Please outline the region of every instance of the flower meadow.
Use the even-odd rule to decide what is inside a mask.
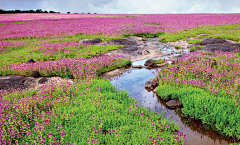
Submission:
[[[235,50],[231,52],[216,52],[212,55],[211,53],[199,52],[194,52],[186,55],[178,60],[177,65],[173,65],[163,69],[160,74],[159,72],[157,78],[159,81],[159,86],[157,89],[158,95],[165,100],[178,98],[185,108],[181,110],[184,116],[193,118],[197,120],[201,120],[205,124],[211,126],[212,128],[225,136],[240,139],[240,107],[238,100],[240,99],[239,94],[239,86],[240,82],[239,75],[239,61],[240,63],[239,54],[239,50]]]
[[[0,15],[0,76],[12,74],[26,76],[30,76],[33,71],[38,71],[43,76],[58,76],[75,80],[75,83],[71,84],[64,81],[58,83],[53,81],[41,87],[38,91],[12,90],[5,90],[0,92],[0,135],[0,144],[19,144],[23,145],[38,144],[68,144],[72,145],[87,144],[182,144],[186,135],[179,131],[179,125],[153,112],[149,112],[147,108],[138,106],[137,101],[130,97],[127,91],[119,91],[108,81],[97,78],[100,74],[132,63],[131,59],[116,55],[105,55],[106,52],[123,48],[123,45],[96,45],[79,42],[84,39],[100,38],[104,41],[117,39],[131,35],[150,37],[159,36],[160,41],[176,41],[189,36],[194,36],[198,33],[207,33],[214,37],[225,38],[231,37],[234,41],[239,41],[239,15],[211,14],[192,14],[138,15],[97,15],[55,14],[18,14],[10,15]],[[239,98],[239,50],[231,52],[220,52],[212,53],[194,52],[181,58],[176,64],[164,68],[160,73],[157,69],[159,86],[157,90],[159,96],[164,99],[177,98],[183,103],[182,113],[187,117],[198,119],[212,127],[221,134],[225,136],[240,139],[239,124],[240,117]],[[31,58],[35,59],[35,63],[25,63]],[[92,57],[102,53],[101,57]],[[196,40],[191,43],[200,42]]]

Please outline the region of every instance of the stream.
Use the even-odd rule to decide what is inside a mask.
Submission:
[[[138,102],[139,106],[147,107],[149,111],[156,111],[159,115],[162,111],[164,117],[169,119],[169,121],[175,121],[180,127],[179,131],[180,131],[187,135],[185,139],[183,140],[185,145],[200,145],[204,144],[211,145],[224,145],[232,143],[233,141],[229,139],[226,139],[210,128],[206,128],[201,122],[194,120],[189,119],[181,116],[181,110],[180,108],[173,110],[166,107],[166,101],[159,98],[151,91],[147,91],[145,88],[145,83],[156,76],[152,72],[154,71],[156,74],[156,68],[152,69],[141,68],[143,69],[132,68],[132,66],[124,67],[124,73],[121,75],[110,77],[103,74],[99,77],[110,80],[111,84],[119,90],[125,90],[129,92],[129,96],[134,98]],[[160,49],[163,52],[165,56],[153,59],[158,59],[160,58],[167,59],[173,56],[176,56],[185,53],[189,53],[189,49],[181,50],[176,50],[175,47],[169,45],[164,43],[158,42],[159,38],[148,38],[146,44],[154,46],[156,49]],[[149,59],[144,59],[137,61],[133,62],[132,65],[140,65],[144,66],[144,63]],[[160,70],[162,68],[157,68]]]

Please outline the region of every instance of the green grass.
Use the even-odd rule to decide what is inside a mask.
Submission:
[[[154,137],[159,143],[166,144],[183,144],[183,136],[173,134],[179,131],[179,126],[173,122],[169,122],[167,119],[163,119],[162,114],[158,115],[154,112],[148,112],[147,108],[143,107],[137,107],[137,101],[130,97],[127,91],[117,91],[108,80],[94,79],[89,84],[86,80],[80,80],[70,86],[65,83],[58,84],[54,84],[47,86],[41,91],[33,91],[19,92],[3,95],[3,99],[7,100],[16,105],[18,101],[31,100],[25,109],[14,109],[4,110],[6,114],[15,112],[19,113],[16,119],[22,119],[24,125],[26,123],[32,124],[29,127],[17,126],[15,120],[9,119],[15,123],[8,122],[4,127],[7,131],[11,126],[18,131],[24,130],[31,131],[33,136],[18,138],[14,138],[13,145],[17,139],[20,144],[27,143],[31,143],[41,144],[34,139],[40,139],[39,134],[46,139],[46,144],[50,144],[54,137],[48,137],[48,133],[52,133],[56,140],[62,143],[87,144],[89,139],[90,142],[96,138],[100,144],[142,144],[153,143],[148,137]],[[150,38],[153,37],[159,37],[161,42],[185,40],[189,37],[195,37],[199,34],[209,34],[209,36],[199,36],[200,39],[209,37],[229,39],[239,42],[239,31],[231,32],[231,30],[237,30],[240,25],[227,25],[225,26],[204,26],[190,30],[177,33],[159,33],[153,34],[149,33],[133,34],[126,34],[116,37],[107,37],[104,35],[86,35],[78,34],[68,37],[63,37],[25,38],[11,39],[11,41],[28,41],[28,45],[17,48],[8,48],[0,58],[0,70],[6,65],[22,63],[31,58],[40,61],[57,60],[63,58],[77,58],[81,57],[86,58],[112,50],[119,49],[124,46],[97,46],[95,45],[88,47],[81,46],[72,48],[63,48],[72,52],[68,53],[58,52],[52,55],[41,55],[42,51],[39,50],[41,42],[50,43],[77,42],[82,39],[100,38],[104,41],[117,39],[128,36],[137,36]],[[169,85],[165,82],[157,88],[158,95],[165,100],[177,98],[182,102],[184,107],[182,111],[185,116],[201,120],[209,126],[213,126],[213,129],[226,136],[233,136],[240,139],[238,126],[233,126],[238,120],[237,112],[233,112],[228,115],[231,110],[238,110],[234,100],[229,101],[226,96],[219,94],[215,102],[213,101],[215,96],[203,89],[189,86],[185,87],[181,87],[174,85]],[[130,60],[123,59],[110,66],[105,66],[96,73],[97,76],[104,72],[112,70],[130,63]],[[43,113],[44,118],[52,121],[44,126],[45,131],[41,130],[34,131],[36,121],[40,124],[43,120],[38,112]],[[55,73],[64,78],[69,78],[72,74],[66,71],[65,73],[60,71],[45,73],[49,76]],[[5,71],[0,72],[1,75],[16,74],[16,71]],[[56,109],[52,112],[59,114],[49,116],[45,113],[52,109]],[[37,96],[42,96],[44,100],[29,99]],[[154,63],[158,64],[165,63],[161,58]],[[30,114],[37,115],[33,119],[29,119]],[[65,130],[65,136],[61,137],[61,130]],[[221,108],[214,108],[215,104],[220,104]],[[198,38],[191,43],[198,43]],[[179,142],[175,139],[179,136]],[[8,138],[9,134],[3,137]],[[206,109],[202,108],[206,104]],[[139,114],[144,112],[144,116]],[[193,51],[197,48],[191,48]],[[44,108],[47,104],[50,106]],[[228,61],[234,62],[232,59]],[[225,32],[230,31],[231,33]],[[165,67],[170,68],[171,66]]]
[[[178,46],[175,46],[177,45],[174,46],[176,50],[178,50],[182,47]]]
[[[131,36],[137,36],[145,38],[152,38],[161,36],[165,33],[164,32],[158,33],[160,32],[156,33],[138,33],[140,34],[132,33],[126,33],[121,36],[125,36],[123,37]]]
[[[159,60],[155,60],[154,63],[155,64],[163,64],[165,61],[162,59],[157,59]]]
[[[219,25],[211,26],[213,25],[203,26],[197,27],[192,30],[182,31],[178,32],[174,32],[170,33],[171,32],[166,32],[164,35],[160,36],[160,40],[158,41],[164,42],[168,42],[172,41],[174,42],[180,40],[185,40],[189,37],[197,37],[197,34],[209,34],[209,36],[199,36],[200,39],[205,38],[221,38],[235,41],[240,42],[240,38],[238,37],[240,33],[239,29],[238,29],[240,26],[239,24],[234,24],[232,25]]]
[[[128,91],[118,91],[113,87],[109,81],[98,79],[92,79],[90,83],[85,83],[89,80],[76,80],[76,83],[70,86],[65,83],[57,84],[53,84],[44,88],[43,91],[17,91],[3,95],[3,99],[9,101],[9,103],[15,104],[22,99],[31,99],[26,108],[4,110],[8,113],[18,112],[16,120],[10,119],[15,123],[6,122],[8,123],[3,127],[7,130],[11,127],[17,130],[31,131],[32,133],[30,137],[12,138],[12,144],[16,143],[17,140],[19,144],[27,143],[29,144],[33,143],[40,144],[40,141],[34,139],[39,138],[39,134],[46,139],[44,143],[49,144],[53,141],[53,137],[48,137],[48,133],[52,133],[55,138],[56,136],[55,144],[58,140],[62,144],[64,143],[85,144],[95,139],[101,144],[105,143],[110,144],[145,144],[153,142],[148,138],[153,136],[158,143],[167,144],[183,144],[183,135],[173,135],[179,131],[179,126],[173,122],[169,122],[167,119],[163,119],[162,114],[157,114],[154,112],[148,112],[147,108],[137,106],[137,101],[129,97]],[[82,39],[100,38],[104,41],[118,39],[125,36],[117,37],[107,37],[100,35],[93,36],[80,34],[75,36],[59,38],[30,38],[32,39],[24,38],[10,41],[27,41],[27,45],[16,48],[10,47],[6,50],[2,52],[0,59],[0,75],[17,74],[19,75],[17,71],[9,70],[1,70],[6,66],[25,62],[32,57],[36,61],[40,61],[58,60],[62,58],[87,58],[113,50],[119,49],[124,46],[118,45],[100,46],[94,45],[87,47],[80,45],[79,47],[65,48],[55,54],[50,55],[52,49],[50,46],[45,50],[40,50],[42,43],[46,43],[51,44],[69,42],[77,42]],[[94,75],[98,76],[102,73],[133,63],[130,60],[122,59],[109,66],[104,66]],[[35,117],[29,120],[29,114],[39,116],[37,110],[43,113],[46,119],[52,121],[43,127],[45,131],[34,130],[36,122],[41,123],[41,117]],[[41,69],[41,76],[53,76],[54,74],[63,78],[74,78],[70,71],[61,72],[61,70],[49,72],[43,74]],[[17,126],[15,121],[22,118],[23,125],[25,122],[31,125],[29,127]],[[54,108],[54,113],[60,116],[53,115],[50,117],[45,113]],[[43,97],[42,102],[32,99],[34,96]],[[61,138],[61,134],[58,129],[59,129],[65,131],[65,136]],[[6,133],[4,137],[9,140],[10,134]],[[50,52],[44,55],[41,53],[45,51],[50,51]],[[70,53],[64,53],[63,50],[70,50]],[[100,132],[95,134],[94,127]],[[63,126],[58,128],[54,125],[62,125]],[[49,107],[44,107],[48,103]],[[144,116],[139,114],[144,112]],[[58,102],[51,103],[53,100]],[[147,38],[150,35],[146,34]],[[96,100],[98,103],[94,103]]]
[[[188,40],[189,45],[190,44],[193,44],[202,42],[202,40],[200,39],[192,39]]]

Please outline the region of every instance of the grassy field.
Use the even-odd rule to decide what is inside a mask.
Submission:
[[[97,75],[132,63],[131,61],[119,56],[102,56],[98,58],[91,58],[89,57],[104,53],[110,50],[116,50],[125,46],[115,46],[117,45],[104,46],[90,45],[76,43],[80,40],[88,38],[100,38],[104,41],[118,39],[126,36],[159,37],[161,42],[184,40],[188,37],[192,37],[199,33],[210,34],[209,36],[200,36],[199,39],[208,37],[229,39],[239,42],[239,25],[204,26],[190,30],[184,30],[177,33],[151,33],[125,34],[115,37],[107,37],[104,35],[88,35],[80,34],[71,36],[57,37],[29,38],[8,39],[1,41],[0,75],[4,75],[15,74],[19,75],[30,76],[32,71],[39,71],[42,76],[52,76],[56,75],[66,78],[72,78],[77,81],[72,85],[63,82],[58,84],[54,83],[43,87],[41,91],[17,91],[13,93],[7,93],[5,92],[1,94],[1,132],[1,144],[67,144],[141,144],[183,144],[184,133],[178,131],[180,126],[175,123],[171,122],[154,112],[148,112],[147,108],[139,107],[136,100],[129,98],[127,91],[118,91],[113,87],[109,81],[98,79]],[[238,72],[239,56],[239,52],[219,53],[215,53],[213,58],[208,58],[208,54],[202,54],[195,52],[185,58],[177,64],[165,68],[156,79],[158,79],[160,85],[157,89],[159,96],[164,99],[177,98],[182,102],[184,107],[182,111],[184,115],[193,118],[202,120],[203,123],[213,126],[214,129],[224,136],[240,139],[240,109],[238,101],[239,99],[239,76]],[[32,57],[38,63],[30,64],[23,63]],[[212,66],[204,60],[209,61],[209,59],[217,61],[217,65]],[[194,43],[201,42],[197,38],[189,43]],[[176,70],[177,65],[181,68]],[[163,63],[161,59],[158,63]]]

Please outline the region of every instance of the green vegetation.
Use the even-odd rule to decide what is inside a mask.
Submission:
[[[202,40],[200,39],[192,39],[188,40],[189,45],[190,44],[193,44],[202,42]]]
[[[140,34],[132,33],[126,33],[121,36],[125,36],[123,37],[131,36],[137,36],[145,38],[151,38],[158,37],[164,34],[164,32],[158,32],[156,33],[138,33]]]
[[[163,64],[165,61],[162,59],[157,59],[159,60],[155,60],[154,63],[155,64]]]
[[[231,25],[219,25],[211,26],[213,25],[204,26],[193,28],[193,30],[183,31],[185,30],[178,32],[171,32],[173,33],[168,32],[164,33],[165,34],[161,36],[159,41],[164,42],[174,41],[173,42],[180,40],[185,40],[189,37],[197,37],[197,34],[207,34],[210,36],[198,36],[200,39],[205,38],[221,38],[235,41],[240,42],[240,38],[238,37],[240,34],[239,28],[240,26],[239,24],[235,24]]]
[[[176,45],[174,46],[176,50],[178,50],[182,47]]]
[[[190,48],[190,52],[192,52],[196,51],[196,47],[194,46]]]
[[[206,48],[206,46],[196,46],[201,49]]]
[[[13,144],[19,143],[20,144],[39,144],[43,142],[47,144],[56,143],[67,144],[88,144],[92,143],[107,144],[145,144],[155,142],[163,144],[183,144],[184,133],[178,132],[179,126],[173,122],[169,122],[167,119],[163,119],[162,114],[156,114],[156,112],[148,112],[147,108],[143,107],[138,107],[136,100],[130,97],[127,91],[118,91],[113,87],[109,81],[98,79],[99,74],[133,63],[129,60],[125,59],[118,59],[114,61],[105,57],[96,61],[96,63],[92,60],[80,63],[71,62],[70,64],[58,64],[58,68],[51,66],[51,62],[44,65],[49,65],[39,69],[41,76],[59,76],[65,78],[76,78],[76,72],[82,73],[86,76],[71,85],[63,82],[57,84],[56,82],[42,87],[42,91],[16,91],[12,93],[2,93],[4,100],[9,101],[10,106],[17,106],[22,102],[29,107],[21,107],[17,109],[10,108],[5,110],[4,115],[19,113],[15,117],[13,116],[9,119],[4,127],[4,137],[7,141],[11,139]],[[27,41],[26,45],[15,47],[9,46],[1,52],[0,63],[0,75],[15,74],[29,76],[35,68],[20,64],[31,58],[44,64],[43,61],[58,60],[64,58],[86,58],[124,47],[121,45],[115,45],[103,46],[91,45],[87,46],[83,45],[75,45],[79,40],[83,39],[100,38],[104,41],[118,39],[120,37],[112,37],[81,35],[58,38],[39,38],[12,40],[13,41]],[[30,136],[17,137],[11,137],[10,133],[5,131],[12,128],[18,133],[23,130]],[[94,68],[100,65],[106,61],[112,61],[98,68],[95,73],[92,73]],[[19,67],[12,69],[6,68],[11,64],[19,65]],[[89,73],[95,75],[97,78],[88,80]],[[35,124],[42,124],[44,120],[47,122],[39,128]],[[17,126],[18,120],[22,121],[21,125]],[[46,112],[52,112],[51,116]],[[26,127],[22,124],[30,124]],[[78,64],[78,69],[75,68]]]
[[[232,137],[233,136],[239,139],[240,130],[239,132],[238,127],[237,122],[239,122],[239,116],[237,112],[240,108],[236,103],[235,99],[229,99],[229,97],[222,94],[214,95],[202,89],[189,86],[187,87],[181,87],[170,85],[160,85],[157,89],[158,94],[161,98],[166,100],[170,99],[174,99],[178,98],[181,103],[185,106],[181,110],[185,117],[189,117],[197,120],[200,119],[204,125],[205,124],[210,127],[214,130],[219,132],[219,133],[228,137]]]
[[[181,111],[183,116],[192,118],[197,120],[201,120],[203,124],[207,124],[207,126],[210,126],[221,135],[231,138],[240,139],[240,132],[238,128],[240,127],[240,115],[239,117],[240,106],[238,102],[240,100],[239,93],[239,67],[236,67],[236,63],[239,64],[240,60],[239,50],[234,52],[220,52],[213,55],[212,53],[196,52],[191,53],[191,55],[185,56],[184,59],[179,60],[177,64],[173,65],[163,68],[155,79],[159,81],[159,85],[156,90],[159,97],[165,100],[174,99],[178,98],[184,107]]]

